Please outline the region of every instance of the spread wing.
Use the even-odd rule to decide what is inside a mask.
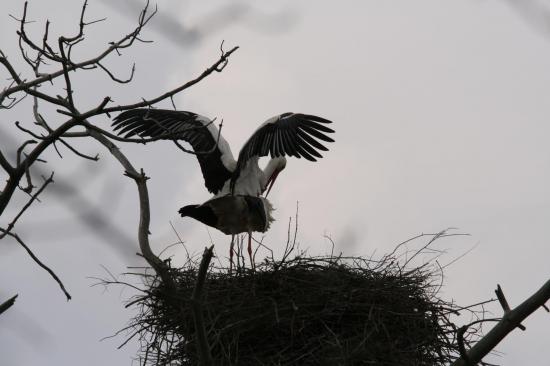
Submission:
[[[220,134],[218,129],[210,119],[191,112],[155,109],[136,109],[123,112],[114,118],[112,125],[117,134],[128,138],[133,136],[159,138],[171,140],[182,140],[190,144],[195,152],[205,181],[205,185],[209,191],[215,194],[222,189],[226,181],[231,178],[235,165],[235,161],[228,144]]]
[[[335,131],[326,126],[333,122],[317,116],[297,113],[284,113],[269,119],[259,127],[243,146],[239,154],[237,164],[232,177],[230,186],[233,191],[241,170],[244,168],[248,160],[254,157],[261,157],[270,154],[272,158],[283,156],[293,156],[299,158],[303,157],[308,160],[313,161],[323,156],[318,151],[329,151],[320,141],[329,142],[335,142],[332,138],[326,135]]]
[[[244,145],[239,154],[237,163],[236,174],[243,167],[249,159],[256,156],[261,157],[270,154],[272,158],[282,156],[293,156],[299,158],[303,157],[308,160],[315,161],[323,156],[318,152],[329,150],[319,141],[330,142],[335,141],[326,134],[333,133],[335,131],[325,126],[333,122],[323,118],[311,115],[296,113],[285,113],[278,116],[273,117],[260,126]]]

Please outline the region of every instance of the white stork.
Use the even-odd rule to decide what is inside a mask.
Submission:
[[[286,155],[313,161],[322,157],[318,150],[329,150],[318,141],[334,142],[327,134],[335,132],[326,126],[330,121],[320,117],[297,113],[286,113],[270,118],[259,127],[246,142],[240,151],[236,161],[229,146],[211,119],[191,112],[155,109],[136,109],[123,112],[114,118],[113,127],[118,134],[128,138],[134,136],[159,138],[173,140],[183,140],[191,145],[197,157],[204,179],[206,188],[215,195],[212,199],[199,206],[194,205],[194,210],[183,208],[179,211],[184,216],[189,216],[232,235],[248,231],[249,235],[249,244],[248,251],[252,261],[250,231],[265,231],[250,226],[244,229],[243,222],[252,222],[247,218],[233,228],[223,228],[210,224],[219,220],[208,219],[200,220],[198,211],[205,207],[216,207],[216,215],[235,215],[237,211],[230,210],[249,201],[245,201],[247,196],[260,197],[267,189],[266,198],[269,193],[278,175],[286,166]],[[258,158],[271,154],[271,159],[263,170],[258,167]],[[225,195],[243,196],[243,199],[230,199],[210,202]],[[261,201],[269,217],[272,206]],[[236,210],[249,216],[259,211]],[[233,236],[229,257],[233,255]],[[221,218],[228,223],[232,221]],[[229,207],[221,208],[224,204]]]
[[[273,208],[270,202],[264,197],[227,195],[213,198],[200,205],[190,205],[182,207],[179,211],[182,217],[189,216],[207,225],[215,228],[229,235],[235,235],[240,233],[249,231],[266,232],[274,220],[271,214]]]
[[[212,198],[200,205],[195,204],[182,207],[179,212],[182,217],[191,217],[207,225],[215,228],[228,235],[231,235],[230,254],[230,273],[232,270],[233,264],[234,242],[235,235],[244,232],[248,232],[248,253],[253,270],[255,266],[252,254],[251,232],[266,232],[274,220],[272,216],[273,208],[271,204],[266,198],[247,195],[233,195],[229,194],[222,196],[216,196]]]

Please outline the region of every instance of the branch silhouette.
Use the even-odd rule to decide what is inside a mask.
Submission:
[[[53,173],[37,188],[32,181],[36,174],[45,170],[36,163],[47,164],[43,157],[44,152],[53,147],[62,158],[58,145],[62,145],[80,159],[96,162],[100,157],[81,152],[77,138],[95,141],[109,150],[112,157],[121,164],[126,174],[137,184],[140,207],[140,220],[137,237],[140,253],[166,283],[169,288],[173,288],[173,282],[169,274],[168,267],[151,249],[149,239],[150,208],[145,173],[137,169],[112,141],[135,142],[117,137],[96,125],[94,118],[139,107],[153,107],[158,103],[171,98],[197,84],[214,73],[222,72],[227,65],[230,57],[239,47],[234,47],[227,51],[223,51],[219,57],[199,75],[149,99],[136,95],[136,101],[126,105],[114,105],[110,95],[101,96],[92,108],[81,110],[74,90],[73,75],[78,72],[98,72],[107,74],[115,86],[132,82],[135,71],[135,63],[131,67],[130,76],[126,79],[117,77],[106,65],[106,60],[139,42],[148,43],[139,37],[143,29],[157,12],[157,8],[151,9],[148,1],[139,12],[135,28],[113,41],[104,49],[97,52],[95,56],[78,61],[74,46],[86,41],[88,26],[105,20],[88,20],[85,14],[89,3],[85,0],[81,8],[76,32],[71,35],[62,35],[54,41],[49,39],[50,22],[46,20],[42,37],[35,41],[27,31],[29,3],[25,1],[17,32],[20,52],[24,61],[23,66],[13,63],[6,53],[0,50],[0,71],[9,82],[0,90],[0,110],[15,109],[21,106],[20,102],[28,96],[33,98],[32,114],[34,118],[33,127],[24,126],[17,120],[11,127],[29,135],[30,139],[15,147],[16,159],[12,160],[8,157],[13,153],[3,143],[0,149],[0,168],[8,179],[0,188],[0,217],[4,214],[7,208],[16,208],[18,201],[15,197],[21,192],[31,197],[16,212],[5,228],[0,228],[0,240],[7,238],[15,239],[22,246],[38,265],[45,269],[59,285],[66,297],[71,298],[59,277],[37,258],[16,232],[18,223],[23,219],[23,214],[29,210],[53,181]],[[43,115],[38,111],[41,103],[53,106],[57,114]],[[44,87],[51,85],[63,90],[59,95]],[[32,77],[24,76],[30,67]],[[46,66],[52,71],[44,72]]]
[[[463,353],[461,358],[454,362],[451,366],[468,366],[478,364],[487,355],[511,332],[516,328],[523,330],[527,329],[520,323],[541,307],[548,311],[545,303],[550,300],[550,279],[535,293],[515,308],[511,310],[499,284],[495,291],[498,299],[503,308],[504,314],[494,327],[471,348]],[[473,323],[463,327],[459,332],[464,333]]]

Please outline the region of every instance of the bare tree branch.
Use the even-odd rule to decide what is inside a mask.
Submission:
[[[11,173],[5,186],[0,195],[0,217],[7,206],[21,179],[26,173],[31,166],[50,145],[71,128],[77,125],[78,121],[74,119],[70,119],[61,125],[37,144],[34,148],[26,157],[23,162],[20,162]]]
[[[111,42],[109,47],[104,51],[95,57],[78,63],[68,62],[68,60],[49,52],[52,60],[64,64],[69,63],[57,71],[45,74],[30,81],[22,80],[12,65],[4,54],[0,50],[0,64],[2,64],[16,83],[16,85],[3,90],[0,94],[0,105],[2,105],[4,100],[11,95],[22,91],[38,97],[51,103],[66,107],[67,103],[63,100],[58,99],[39,92],[31,90],[32,87],[38,86],[44,82],[48,81],[52,81],[68,72],[79,69],[84,70],[90,67],[95,68],[99,62],[115,51],[117,52],[121,49],[130,47],[135,41],[143,28],[157,12],[156,9],[149,13],[148,6],[148,1],[139,16],[138,25],[135,29],[115,42]],[[39,52],[44,52],[43,49],[51,49],[50,46],[41,48],[35,45],[27,36],[23,27],[23,31],[19,31],[25,42],[29,46]],[[47,33],[43,37],[47,39]]]
[[[7,300],[1,304],[0,305],[0,314],[4,313],[7,310],[12,306],[13,306],[18,295],[14,295],[14,296]]]
[[[89,130],[90,136],[106,147],[116,160],[118,160],[125,170],[125,174],[134,180],[138,188],[140,207],[140,220],[138,230],[138,239],[141,253],[147,261],[163,279],[170,283],[169,277],[165,263],[160,260],[151,250],[149,242],[150,208],[148,191],[146,181],[148,180],[143,171],[139,173],[115,144],[97,131]]]
[[[150,12],[148,1],[139,15],[137,28],[114,42],[96,56],[80,62],[74,62],[72,51],[84,38],[86,26],[96,22],[85,22],[85,12],[89,2],[85,0],[81,12],[76,35],[58,37],[56,46],[48,41],[50,22],[46,21],[41,41],[35,42],[29,37],[26,27],[28,2],[24,4],[23,15],[19,22],[18,40],[22,57],[34,73],[34,78],[28,81],[0,49],[0,65],[8,74],[9,85],[0,91],[0,109],[12,108],[28,95],[34,96],[34,128],[26,128],[16,122],[15,127],[32,136],[33,140],[28,140],[18,147],[16,161],[13,167],[0,151],[0,166],[8,175],[7,181],[0,191],[0,216],[4,213],[25,176],[28,186],[21,189],[30,194],[33,189],[30,170],[48,147],[53,146],[57,151],[57,144],[61,143],[79,157],[97,161],[97,157],[86,155],[70,144],[67,139],[75,137],[93,138],[109,150],[111,154],[122,166],[126,175],[134,180],[137,186],[140,207],[138,233],[140,253],[160,277],[168,292],[175,295],[176,286],[170,272],[169,263],[162,261],[152,250],[149,242],[150,208],[147,184],[148,178],[142,170],[138,171],[111,140],[142,143],[167,138],[169,134],[149,139],[129,139],[121,138],[92,124],[88,118],[100,115],[142,107],[148,107],[169,98],[173,101],[173,96],[196,84],[215,72],[221,72],[227,65],[230,57],[239,47],[224,52],[222,43],[221,54],[217,60],[195,78],[149,100],[145,99],[135,103],[106,107],[113,100],[107,95],[94,108],[79,111],[79,102],[76,97],[71,72],[95,69],[105,72],[115,83],[127,83],[132,80],[135,70],[134,65],[127,80],[117,78],[113,72],[106,67],[106,57],[133,45],[136,41],[143,42],[138,36],[157,10]],[[40,260],[13,230],[23,215],[53,179],[53,172],[5,228],[0,228],[0,239],[8,237],[15,239],[27,252],[32,259],[55,279],[67,298],[72,298],[57,275]],[[38,111],[38,100],[55,105],[57,113],[71,117],[61,122],[47,121]],[[202,314],[198,313],[198,338],[205,365],[212,364]],[[205,252],[205,267],[201,268],[193,297],[196,304],[200,306],[204,281],[213,252],[211,248]],[[54,80],[63,77],[63,96],[41,91],[42,84],[48,82],[56,86]],[[42,65],[55,64],[55,72],[43,73]],[[173,305],[180,309],[181,305],[176,301]]]
[[[213,244],[212,246],[204,249],[202,260],[199,267],[198,275],[191,299],[194,322],[195,322],[195,329],[197,334],[198,352],[200,356],[201,365],[206,366],[210,366],[213,362],[209,344],[207,338],[202,310],[203,289],[210,262],[213,256]]]
[[[6,89],[0,93],[0,109],[6,108],[3,104],[4,99],[15,93],[22,91],[29,94],[37,97],[41,99],[60,106],[66,106],[66,103],[62,100],[50,96],[30,88],[34,87],[45,81],[51,81],[53,77],[49,77],[55,74],[49,74],[36,79],[32,82],[27,83],[21,79],[19,75],[5,56],[0,56],[0,63],[6,68],[17,85]],[[63,72],[56,76],[56,77],[63,74]],[[37,80],[41,80],[38,83]]]
[[[1,150],[0,151],[0,165],[8,174],[12,173],[14,169],[11,165],[7,160],[3,154]]]
[[[99,62],[95,63],[104,71],[105,71],[112,80],[116,82],[121,84],[125,84],[130,83],[133,79],[135,72],[135,62],[133,65],[131,69],[130,75],[127,79],[123,80],[116,77],[108,68],[104,66]]]
[[[26,250],[29,255],[36,263],[50,274],[50,275],[58,284],[68,300],[71,300],[71,296],[66,289],[64,285],[57,275],[51,269],[38,259],[32,251],[23,241],[17,234],[8,231],[0,227],[0,232],[5,233],[9,236],[13,238]]]
[[[468,366],[477,364],[497,346],[499,342],[503,340],[513,329],[521,327],[521,322],[524,320],[540,307],[545,307],[545,303],[550,299],[550,279],[534,294],[514,309],[510,309],[506,300],[503,295],[499,285],[496,291],[500,301],[504,309],[504,315],[496,325],[469,350],[466,352],[467,356],[467,361],[463,357],[455,361],[451,366]],[[500,300],[501,296],[504,301]]]
[[[214,72],[221,72],[227,64],[229,57],[240,47],[236,46],[229,51],[222,53],[219,59],[196,78],[187,82],[184,84],[176,88],[157,97],[137,103],[106,108],[102,112],[107,113],[145,107],[153,105],[165,99],[169,98],[182,91],[200,82],[209,75]]]
[[[44,190],[49,184],[53,182],[54,173],[52,171],[51,176],[44,180],[42,185],[39,189],[23,207],[20,211],[8,225],[6,230],[0,235],[0,240],[10,233],[10,232],[14,227],[17,221],[23,214],[32,204]]]

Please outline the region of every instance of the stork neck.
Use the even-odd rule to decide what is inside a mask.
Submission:
[[[282,170],[286,167],[286,158],[284,157],[275,157],[277,158],[272,158],[268,163],[263,171],[263,174],[262,189],[265,189],[269,179],[274,173],[274,172]]]

